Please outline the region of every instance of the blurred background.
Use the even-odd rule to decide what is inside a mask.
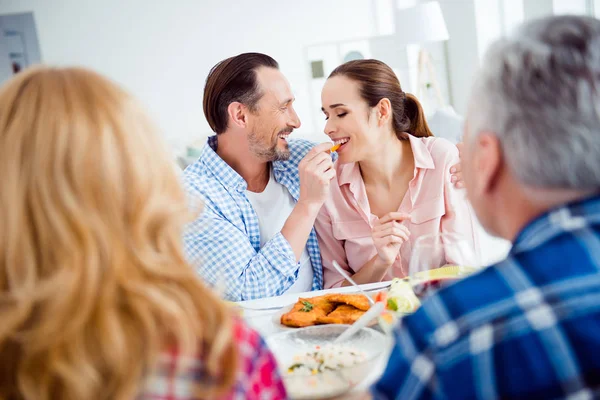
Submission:
[[[202,113],[202,95],[205,79],[211,67],[220,60],[242,52],[254,51],[266,53],[274,57],[289,80],[296,95],[296,108],[303,125],[294,135],[318,141],[328,140],[323,133],[324,120],[320,110],[320,90],[329,72],[344,61],[360,58],[379,58],[394,68],[405,91],[415,93],[423,103],[434,133],[455,142],[459,140],[472,77],[490,41],[509,34],[522,21],[553,14],[580,14],[600,16],[600,0],[441,0],[437,2],[410,0],[317,0],[287,1],[263,0],[241,1],[175,0],[171,1],[119,0],[0,0],[0,81],[4,81],[27,66],[38,63],[85,66],[105,74],[126,87],[143,102],[160,126],[173,157],[183,167],[194,158],[211,132]],[[486,237],[486,261],[503,256],[508,247],[506,243]]]

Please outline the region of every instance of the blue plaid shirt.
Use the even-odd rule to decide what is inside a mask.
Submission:
[[[189,261],[197,268],[199,275],[214,286],[220,282],[225,286],[227,300],[238,301],[282,295],[296,280],[300,266],[289,243],[280,232],[260,248],[259,220],[245,193],[248,183],[216,154],[217,136],[212,136],[208,140],[198,160],[184,170],[184,183],[191,200],[198,199],[204,203],[204,210],[196,220],[188,226],[184,235],[185,250]],[[300,189],[298,163],[315,144],[305,140],[289,140],[290,160],[273,162],[272,167],[276,181],[286,187],[294,199],[298,200]],[[312,290],[322,290],[323,278],[321,260],[316,234],[313,228],[308,238],[307,247],[314,273]]]
[[[475,275],[439,291],[426,300],[415,314],[404,319],[394,332],[396,342],[383,377],[372,389],[374,399],[494,399],[507,398],[548,399],[552,398],[591,399],[600,397],[600,196],[560,208],[537,219],[526,227],[518,237],[507,259]]]

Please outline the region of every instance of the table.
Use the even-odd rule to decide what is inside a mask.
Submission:
[[[279,313],[282,308],[289,306],[297,302],[300,297],[313,297],[330,293],[355,293],[359,291],[354,287],[349,286],[348,287],[336,288],[310,292],[284,294],[280,296],[268,298],[237,302],[236,304],[243,310],[243,317],[246,323],[261,334],[264,338],[285,330],[273,322],[275,314]],[[391,338],[378,364],[373,370],[371,374],[359,385],[353,390],[356,392],[364,391],[381,376],[385,368],[389,354],[393,343]],[[374,291],[391,286],[391,281],[359,285],[365,292]]]

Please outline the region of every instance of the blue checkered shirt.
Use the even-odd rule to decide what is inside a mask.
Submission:
[[[553,398],[586,399],[600,398],[600,196],[560,208],[537,219],[526,227],[518,237],[507,259],[475,275],[439,291],[426,300],[414,315],[404,318],[395,331],[395,344],[384,375],[372,389],[374,399],[499,399],[504,398],[549,399]]]
[[[189,224],[184,235],[185,248],[188,259],[196,268],[200,276],[211,285],[224,284],[225,298],[232,301],[240,301],[281,295],[296,281],[300,265],[289,243],[280,232],[260,247],[259,219],[245,193],[247,186],[246,181],[216,154],[217,136],[211,136],[204,147],[199,159],[184,170],[184,183],[193,207],[197,199],[203,202],[204,210],[194,222]],[[289,140],[289,147],[291,155],[289,160],[272,163],[275,180],[286,187],[294,199],[298,200],[300,189],[298,163],[315,144],[305,140]],[[316,234],[313,228],[306,245],[314,273],[312,290],[322,290],[323,278],[321,260]]]

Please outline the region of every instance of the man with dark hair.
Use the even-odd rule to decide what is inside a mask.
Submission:
[[[329,192],[329,182],[335,176],[329,142],[318,145],[304,140],[287,141],[293,130],[300,127],[300,121],[293,107],[294,98],[289,83],[279,70],[277,62],[266,54],[246,53],[221,61],[211,70],[206,81],[203,106],[208,123],[217,135],[210,138],[199,159],[185,170],[184,177],[186,187],[191,196],[202,198],[204,209],[200,217],[189,226],[184,237],[188,258],[198,269],[199,274],[210,284],[221,286],[227,299],[238,301],[279,295],[285,292],[303,292],[322,288],[322,268],[317,240],[313,227],[316,216]]]

